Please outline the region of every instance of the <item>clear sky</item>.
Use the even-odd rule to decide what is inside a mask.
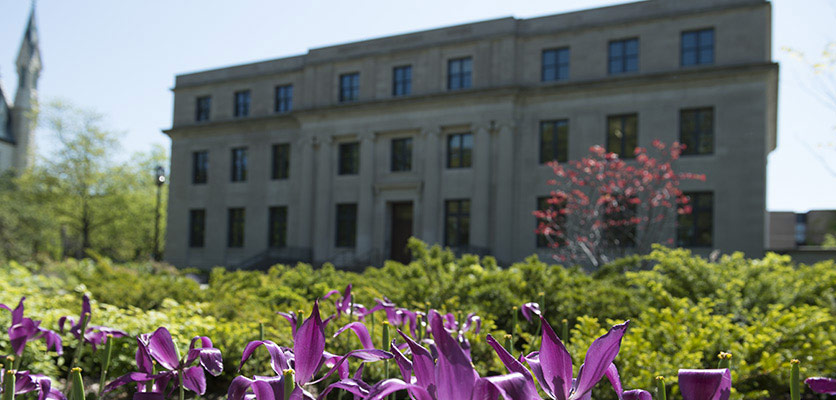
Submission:
[[[106,115],[109,128],[125,132],[122,146],[128,151],[149,149],[152,144],[170,145],[169,138],[160,132],[171,125],[173,83],[175,74],[300,54],[311,48],[474,21],[509,16],[525,18],[620,3],[624,1],[588,0],[536,0],[514,1],[474,0],[424,0],[417,2],[382,0],[335,1],[173,0],[115,1],[109,0],[39,0],[37,14],[44,68],[39,85],[41,101],[61,98]],[[780,63],[778,148],[769,156],[767,207],[772,210],[836,209],[836,109],[825,107],[815,98],[816,78],[804,64],[780,49],[788,46],[812,55],[819,54],[827,42],[836,40],[836,0],[774,0],[773,5],[773,59]],[[13,97],[17,79],[14,62],[30,8],[28,0],[0,0],[0,76],[9,97]],[[48,148],[48,134],[39,132],[39,148]]]

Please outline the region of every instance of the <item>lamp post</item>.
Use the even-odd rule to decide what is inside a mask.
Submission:
[[[161,190],[166,180],[164,167],[158,165],[155,169],[155,175],[156,179],[155,183],[157,187],[157,193],[155,213],[155,222],[153,252],[153,259],[156,261],[160,261],[159,240],[159,223],[160,217],[161,195]]]

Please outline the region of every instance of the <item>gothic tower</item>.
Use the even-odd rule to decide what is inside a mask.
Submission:
[[[11,115],[13,136],[16,144],[14,166],[18,171],[22,171],[32,165],[34,154],[34,131],[36,123],[37,101],[37,85],[40,73],[42,68],[38,35],[35,17],[35,3],[33,2],[28,22],[21,45],[16,62],[18,77],[18,86]]]

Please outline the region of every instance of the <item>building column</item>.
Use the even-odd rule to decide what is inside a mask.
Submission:
[[[482,125],[476,127],[476,133],[474,138],[473,161],[473,196],[471,200],[470,227],[470,246],[480,249],[489,249],[491,245],[490,232],[491,228],[490,223],[491,195],[490,190],[491,166],[491,127]]]
[[[492,210],[494,224],[491,228],[494,233],[493,242],[493,254],[497,259],[507,262],[512,261],[513,233],[517,231],[514,221],[513,196],[515,192],[513,177],[514,173],[514,128],[511,124],[500,123],[497,131],[496,138],[497,159],[495,161],[496,184],[494,194],[494,206]]]
[[[292,165],[290,173],[292,177],[293,186],[300,188],[291,198],[288,210],[289,244],[294,247],[303,248],[313,251],[313,236],[314,206],[312,199],[315,199],[316,165],[314,161],[315,153],[315,139],[311,136],[303,136],[293,143],[299,150],[293,153],[300,154],[299,161],[291,160]],[[296,166],[296,172],[292,168]]]
[[[424,148],[423,153],[425,157],[423,173],[423,192],[421,198],[422,214],[422,231],[415,234],[423,241],[428,244],[442,244],[443,234],[439,235],[443,229],[443,222],[438,214],[443,203],[440,198],[441,176],[441,170],[442,166],[440,141],[441,129],[436,126],[422,129],[421,134]]]
[[[374,194],[373,187],[375,175],[375,136],[373,132],[368,132],[359,136],[360,142],[360,169],[358,202],[356,256],[359,262],[367,262],[372,261],[373,237],[375,228],[382,228],[374,226]]]
[[[318,162],[316,167],[315,192],[311,199],[314,204],[314,229],[312,233],[312,248],[314,262],[320,262],[327,261],[332,254],[334,246],[334,219],[335,213],[332,193],[333,187],[333,169],[331,163],[333,156],[333,138],[329,135],[315,138],[314,145]]]

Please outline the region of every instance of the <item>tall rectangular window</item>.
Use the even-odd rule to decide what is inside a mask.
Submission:
[[[208,151],[199,151],[193,152],[192,175],[192,180],[193,184],[205,184],[208,179]]]
[[[349,73],[340,75],[339,82],[339,102],[351,102],[359,99],[359,73]]]
[[[569,77],[569,59],[570,51],[568,47],[563,48],[542,50],[541,69],[541,79],[543,82],[550,81],[556,81],[567,80]]]
[[[714,63],[714,28],[682,32],[681,37],[681,66],[704,65],[709,65]]]
[[[242,182],[247,180],[247,147],[240,147],[231,149],[231,182]]]
[[[268,236],[268,243],[270,248],[279,248],[286,247],[287,237],[287,206],[275,206],[269,208],[268,225],[269,229]]]
[[[354,247],[356,242],[357,216],[357,207],[356,203],[351,203],[347,204],[337,204],[336,236],[335,241],[336,247]]]
[[[189,247],[194,248],[200,248],[204,247],[206,219],[204,209],[191,209],[189,215],[189,234],[188,238],[189,242]]]
[[[713,128],[714,123],[713,108],[709,108],[688,109],[680,111],[680,143],[684,144],[685,148],[681,154],[685,155],[713,154],[714,139]]]
[[[235,248],[243,247],[244,241],[245,208],[228,208],[228,247]]]
[[[458,134],[452,134],[448,136],[447,145],[447,168],[467,168],[471,167],[472,161],[473,137],[471,133],[460,133]]]
[[[391,143],[391,172],[402,172],[411,170],[412,162],[412,138],[400,138],[398,139],[393,139]]]
[[[274,111],[277,113],[286,113],[292,111],[293,85],[283,85],[275,87],[275,102]]]
[[[341,143],[339,146],[339,162],[338,175],[355,175],[359,173],[359,149],[360,147],[358,142],[351,142],[349,143]]]
[[[393,96],[405,96],[411,94],[411,73],[412,69],[410,65],[406,66],[402,66],[393,68]]]
[[[465,58],[460,58],[448,60],[448,67],[447,86],[448,90],[457,90],[469,88],[472,86],[472,57],[463,57]]]
[[[609,74],[613,75],[618,74],[638,71],[639,67],[639,38],[632,38],[630,39],[616,40],[609,42],[608,55],[609,64],[608,67]]]
[[[445,245],[453,247],[463,247],[469,245],[470,213],[470,200],[447,200],[445,203]]]
[[[210,119],[211,99],[210,95],[196,98],[196,121],[207,121]]]
[[[621,194],[616,194],[614,204],[607,204],[604,213],[604,220],[603,241],[608,245],[614,247],[634,247],[636,243],[637,229],[637,224],[633,222],[637,212],[637,207],[636,198]]]
[[[250,111],[250,91],[248,90],[241,91],[235,92],[234,97],[234,117],[245,117],[249,115]]]
[[[606,145],[607,151],[616,154],[622,158],[634,158],[638,140],[637,135],[637,114],[630,114],[626,115],[608,116],[608,129]]]
[[[272,147],[272,172],[271,176],[272,180],[285,179],[289,178],[290,145],[289,143],[285,143],[281,144],[274,144]]]
[[[541,211],[548,211],[552,213],[551,224],[559,227],[567,222],[566,214],[562,212],[565,203],[561,204],[550,204],[549,202],[552,197],[546,196],[537,198],[537,209]],[[536,244],[538,248],[542,248],[549,247],[550,243],[566,244],[565,232],[559,232],[548,235],[537,234]],[[549,223],[548,219],[537,219],[537,226],[538,228],[540,223]]]
[[[683,194],[689,199],[688,205],[692,212],[678,215],[677,224],[677,246],[682,247],[709,247],[713,246],[713,192],[687,192]]]
[[[568,161],[568,120],[562,119],[563,120],[543,121],[540,122],[540,164],[553,161],[564,162]]]

